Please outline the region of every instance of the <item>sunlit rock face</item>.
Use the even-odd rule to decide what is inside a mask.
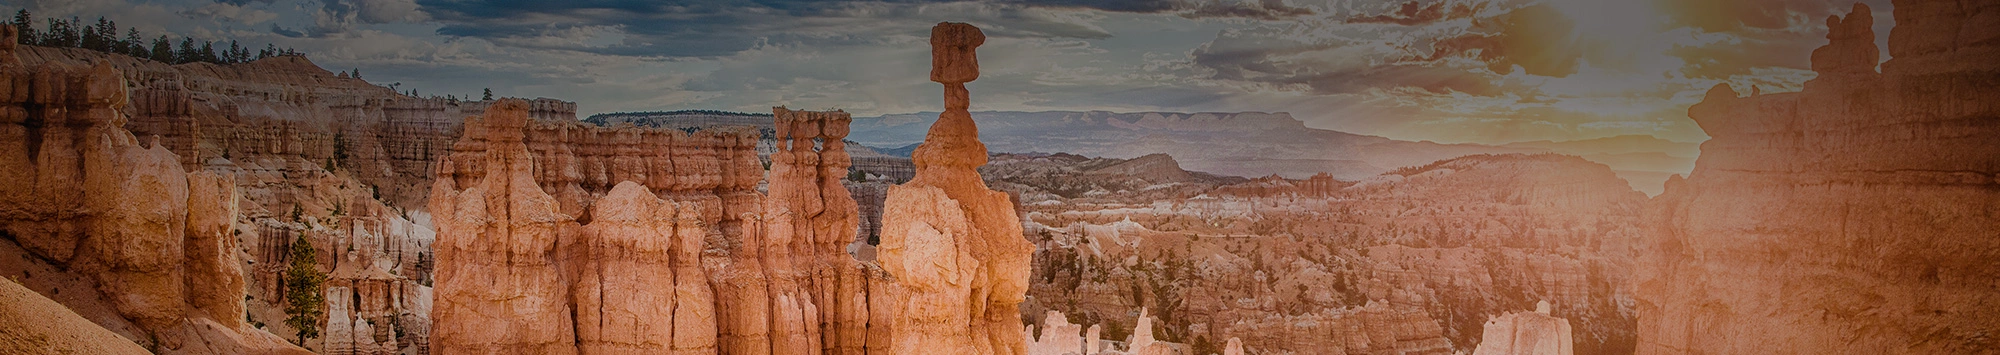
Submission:
[[[8,183],[0,187],[0,229],[6,237],[6,273],[28,287],[47,294],[117,334],[161,353],[188,354],[254,353],[301,353],[305,351],[245,323],[244,278],[232,223],[237,219],[239,193],[232,176],[184,169],[178,156],[153,138],[142,140],[124,128],[130,116],[126,75],[105,61],[82,67],[64,63],[23,63],[15,53],[13,28],[0,29],[0,111],[0,172]],[[5,322],[31,322],[35,319],[7,318]]]
[[[2000,298],[1993,280],[2000,280],[2000,241],[1992,233],[2000,228],[1995,202],[2000,200],[2000,107],[1992,88],[2000,79],[1999,3],[1954,1],[1894,1],[1895,24],[1887,43],[1892,59],[1874,70],[1875,47],[1870,8],[1858,4],[1848,16],[1828,19],[1830,44],[1813,52],[1813,68],[1820,73],[1799,92],[1742,97],[1729,86],[1717,86],[1688,113],[1710,136],[1690,177],[1669,181],[1666,193],[1652,201],[1647,212],[1652,224],[1638,278],[1640,354],[1860,353],[1883,354],[1981,353],[2000,348]]]
[[[1032,324],[1025,332],[1032,335],[1039,331],[1039,335],[1026,340],[1026,355],[1094,354],[1096,352],[1087,352],[1085,346],[1096,341],[1095,337],[1085,338],[1096,334],[1086,334],[1084,329],[1081,325],[1071,324],[1063,313],[1056,311],[1049,311],[1044,317],[1038,330]]]
[[[871,296],[883,275],[848,256],[843,249],[855,239],[857,208],[842,183],[848,161],[838,142],[846,127],[846,113],[778,110],[776,126],[785,142],[773,158],[769,197],[755,189],[765,172],[755,152],[756,134],[751,130],[711,129],[690,133],[676,129],[589,126],[570,120],[532,119],[527,101],[501,100],[482,117],[468,118],[466,136],[440,165],[430,204],[438,226],[436,290],[431,351],[442,354],[509,352],[551,353],[800,354],[872,352],[887,345],[870,341],[869,334],[878,328]]]
[[[17,52],[23,65],[85,65],[100,60],[119,70],[131,88],[125,128],[138,137],[157,137],[160,147],[175,154],[182,168],[231,176],[242,198],[231,234],[249,254],[238,267],[246,270],[248,321],[280,335],[293,333],[283,322],[280,277],[289,245],[302,234],[319,252],[318,268],[329,273],[328,287],[345,287],[352,305],[349,316],[363,321],[324,324],[343,327],[374,324],[367,333],[345,328],[338,331],[367,334],[376,344],[394,344],[398,351],[425,348],[433,232],[425,204],[435,165],[450,149],[460,132],[463,114],[480,112],[493,101],[470,101],[441,97],[419,97],[325,70],[301,56],[280,56],[230,65],[195,63],[176,65],[82,49],[23,46]],[[549,120],[574,120],[574,103],[540,98],[530,103],[530,117]],[[306,348],[326,351],[322,339],[308,339]]]
[[[1568,320],[1550,315],[1550,305],[1545,302],[1538,302],[1537,309],[1531,312],[1512,313],[1492,318],[1485,323],[1481,342],[1473,352],[1472,355],[1572,355],[1573,351],[1572,329]]]
[[[945,85],[946,110],[912,156],[918,172],[910,182],[890,188],[884,206],[881,242],[878,258],[883,270],[894,277],[902,293],[892,328],[893,350],[908,353],[993,354],[1023,354],[1026,350],[1019,305],[1024,300],[1034,247],[1021,236],[1021,225],[1009,194],[988,189],[975,169],[987,162],[988,156],[968,112],[969,96],[964,84],[979,77],[974,49],[986,40],[980,29],[961,23],[941,23],[934,27],[931,39],[933,58],[932,80]]]

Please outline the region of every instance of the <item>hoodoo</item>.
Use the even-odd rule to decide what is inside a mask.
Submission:
[[[901,286],[907,301],[901,304],[893,325],[894,348],[942,354],[1023,354],[1027,350],[1018,308],[1025,296],[1033,246],[1022,237],[1020,222],[1008,195],[988,188],[975,169],[986,163],[989,155],[968,112],[969,94],[964,85],[980,75],[974,50],[986,40],[981,30],[964,23],[941,23],[933,27],[931,40],[933,57],[931,80],[945,85],[946,108],[912,156],[918,173],[910,182],[890,188],[887,194],[878,262]]]
[[[725,128],[693,131],[631,127],[598,127],[571,120],[533,118],[527,101],[504,99],[491,106],[483,117],[467,119],[465,136],[440,164],[430,203],[438,228],[436,290],[432,349],[439,354],[508,352],[597,354],[604,353],[852,354],[886,349],[887,341],[871,342],[867,334],[887,323],[872,321],[870,297],[882,274],[844,254],[857,233],[856,206],[841,183],[849,160],[841,144],[849,119],[847,113],[774,109],[781,145],[772,158],[769,197],[755,190],[763,170],[753,148],[757,140],[753,131]]]

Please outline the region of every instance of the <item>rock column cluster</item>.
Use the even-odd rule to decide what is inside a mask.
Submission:
[[[434,354],[505,353],[577,354],[577,335],[570,306],[569,287],[562,268],[566,250],[558,251],[559,246],[574,248],[584,232],[572,216],[559,212],[556,198],[542,191],[535,181],[536,163],[523,139],[528,119],[526,102],[505,100],[489,108],[484,119],[466,124],[468,139],[461,140],[481,144],[483,159],[452,159],[440,165],[439,179],[433,187],[430,206],[439,235],[434,245],[438,263],[435,273],[432,343]],[[461,187],[456,178],[461,170],[484,172]]]
[[[861,354],[868,349],[869,308],[868,299],[871,272],[847,253],[846,248],[856,240],[859,207],[842,181],[847,178],[850,161],[844,142],[851,116],[844,112],[797,111],[775,106],[776,151],[772,153],[766,214],[765,267],[772,271],[771,295],[774,309],[786,322],[773,322],[787,326],[773,331],[802,333],[786,335],[795,343],[786,347],[809,350],[775,353],[796,353]]]
[[[578,125],[575,121],[533,119],[525,102],[502,99],[481,118],[468,119],[466,137],[441,164],[431,204],[438,228],[436,287],[432,348],[439,354],[509,352],[602,354],[606,353],[855,354],[886,348],[886,340],[870,343],[869,333],[887,330],[886,321],[872,322],[871,298],[884,274],[850,258],[843,249],[856,238],[856,206],[843,185],[848,160],[841,144],[849,119],[846,113],[775,110],[781,144],[770,166],[769,198],[755,190],[764,171],[754,151],[755,132],[735,129],[682,130]]]
[[[986,39],[977,28],[961,23],[941,23],[932,29],[933,62],[932,80],[944,84],[946,108],[912,156],[918,172],[910,182],[890,188],[886,199],[878,261],[903,291],[892,326],[894,349],[907,353],[972,354],[1023,354],[1026,350],[1018,308],[1026,292],[1033,246],[1021,236],[1022,227],[1008,194],[988,189],[975,169],[987,162],[987,152],[968,113],[969,95],[964,84],[979,77],[974,49]]]
[[[746,150],[735,133],[689,135],[676,131],[605,129],[531,120],[527,101],[503,100],[489,108],[486,116],[467,121],[467,139],[459,141],[454,155],[442,163],[430,204],[438,225],[436,292],[432,349],[439,354],[474,353],[712,353],[716,352],[716,300],[701,259],[706,239],[725,231],[711,226],[739,226],[743,221],[722,218],[724,204],[755,185],[742,182],[736,151]],[[598,181],[619,180],[606,191]]]
[[[1800,92],[1743,96],[1725,84],[1716,86],[1688,114],[1712,139],[1704,143],[1694,171],[1685,179],[1674,177],[1648,207],[1651,229],[1637,276],[1639,354],[1872,353],[1980,353],[2000,349],[2000,283],[2000,240],[1994,233],[2000,226],[2000,102],[1993,85],[2000,79],[2000,3],[1945,0],[1894,0],[1895,27],[1888,40],[1890,59],[1875,70],[1878,56],[1871,9],[1858,3],[1848,16],[1828,18],[1830,44],[1812,52],[1813,67],[1819,74]]]

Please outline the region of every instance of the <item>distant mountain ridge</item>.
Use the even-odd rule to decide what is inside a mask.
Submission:
[[[749,126],[764,130],[774,130],[774,116],[769,113],[749,113],[713,110],[678,110],[673,111],[617,112],[595,114],[580,120],[584,122],[607,127],[625,123],[647,127],[685,129],[724,126]]]
[[[1308,127],[1287,113],[1244,112],[1240,113],[1185,113],[1163,112],[1054,111],[1036,112],[987,111],[971,113],[979,125],[981,138],[993,153],[1059,152],[1108,158],[1131,159],[1157,153],[1172,155],[1188,170],[1247,177],[1275,175],[1301,179],[1323,171],[1339,179],[1359,180],[1399,167],[1423,164],[1464,155],[1546,152],[1539,148],[1406,141]],[[938,113],[924,112],[855,118],[849,140],[876,147],[901,147],[920,142]]]
[[[1664,183],[1670,175],[1679,174],[1686,175],[1693,170],[1696,157],[1700,155],[1700,142],[1677,142],[1646,135],[1623,135],[1599,138],[1567,141],[1536,141],[1509,143],[1502,146],[1515,148],[1544,149],[1556,153],[1574,155],[1610,166],[1636,189],[1652,196],[1664,192]]]

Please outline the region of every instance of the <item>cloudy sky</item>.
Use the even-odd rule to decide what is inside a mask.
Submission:
[[[1645,134],[1682,142],[1706,139],[1684,110],[1718,81],[1769,92],[1794,90],[1810,77],[1809,50],[1823,44],[1826,16],[1849,12],[1852,1],[1772,0],[1096,0],[858,1],[754,0],[670,1],[600,0],[558,1],[528,0],[0,0],[8,10],[27,8],[38,17],[106,17],[149,38],[164,34],[298,48],[328,70],[359,69],[367,81],[438,95],[476,96],[485,87],[502,96],[549,97],[578,101],[581,113],[709,108],[763,113],[776,104],[805,109],[842,109],[861,115],[934,111],[941,107],[941,87],[928,81],[928,27],[940,21],[972,22],[990,37],[980,51],[983,77],[972,85],[974,110],[1246,111],[1287,112],[1315,127],[1414,140],[1493,143]],[[1864,0],[1876,13],[1878,38],[1886,39],[1892,20],[1888,0]]]

